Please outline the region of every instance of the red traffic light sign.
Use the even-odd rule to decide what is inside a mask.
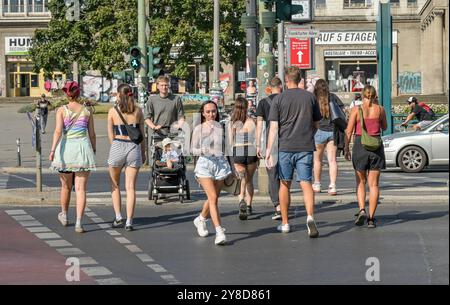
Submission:
[[[301,69],[313,69],[312,46],[312,38],[300,39],[291,37],[289,40],[289,63],[290,65],[299,67]]]

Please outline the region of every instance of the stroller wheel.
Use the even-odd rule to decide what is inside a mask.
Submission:
[[[184,201],[183,195],[179,195],[180,204],[181,203],[185,202]]]
[[[189,182],[187,179],[185,182],[185,190],[186,200],[191,200],[190,191]]]
[[[148,200],[152,200],[153,198],[153,179],[151,178],[149,179],[148,194]]]
[[[162,203],[158,202],[158,195],[155,195],[154,198],[154,203],[155,205],[159,205]]]

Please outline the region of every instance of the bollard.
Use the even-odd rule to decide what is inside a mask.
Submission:
[[[20,167],[21,167],[21,159],[20,144],[20,138],[18,138],[16,139],[17,149],[17,166]]]

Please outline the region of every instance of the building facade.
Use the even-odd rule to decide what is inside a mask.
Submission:
[[[314,22],[307,24],[319,31],[319,36],[314,39],[314,45],[312,55],[314,64],[312,68],[305,73],[309,81],[320,78],[325,78],[328,82],[331,90],[338,93],[345,99],[352,99],[356,93],[366,84],[372,84],[377,88],[378,82],[376,47],[376,18],[378,14],[378,0],[315,0],[314,11]],[[449,84],[448,7],[448,0],[390,0],[391,8],[393,37],[392,76],[392,96],[413,95],[440,95],[446,98],[448,103]]]
[[[33,72],[33,64],[27,55],[36,29],[46,28],[51,18],[47,8],[48,0],[0,0],[0,97],[40,96],[43,93],[48,93],[45,89],[45,81],[43,73],[37,74]],[[54,87],[59,85],[62,81],[63,75],[60,73],[55,73],[54,80],[50,85]]]

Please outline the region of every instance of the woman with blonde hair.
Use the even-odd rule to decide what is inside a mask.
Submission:
[[[345,156],[347,160],[351,159],[355,170],[357,190],[357,198],[359,207],[359,211],[356,215],[355,225],[362,226],[367,218],[367,222],[368,228],[376,228],[375,213],[379,199],[379,182],[381,170],[386,167],[384,148],[380,138],[382,130],[386,130],[387,126],[386,114],[384,108],[377,103],[377,94],[374,87],[368,85],[362,90],[363,101],[362,105],[352,108],[346,132],[345,150]],[[362,133],[366,133],[377,140],[378,145],[370,147],[362,141]],[[365,208],[366,190],[367,182],[368,182],[370,191],[369,198],[369,212],[367,216]],[[354,139],[352,155],[350,155],[349,144],[352,135],[354,135]]]
[[[72,187],[75,183],[76,199],[76,218],[75,231],[79,233],[83,233],[84,229],[81,223],[86,204],[86,188],[90,171],[96,170],[95,163],[96,141],[93,117],[89,110],[83,105],[79,103],[80,90],[77,82],[68,81],[62,89],[68,97],[69,103],[59,108],[56,114],[56,125],[53,137],[53,141],[49,157],[52,169],[59,172],[61,184],[61,193],[60,197],[62,210],[58,215],[58,219],[63,226],[68,226],[68,221],[67,216]]]
[[[144,117],[141,108],[136,105],[132,89],[128,84],[121,84],[117,89],[117,101],[116,106],[110,109],[108,115],[108,137],[111,146],[108,159],[111,187],[111,192],[115,216],[112,225],[113,228],[125,226],[126,231],[133,231],[133,226],[132,221],[134,214],[136,199],[136,192],[135,187],[139,170],[145,160],[144,121]],[[120,176],[123,168],[125,168],[125,187],[127,196],[126,203],[127,218],[125,224],[122,217],[121,212]],[[128,132],[129,127],[139,130],[142,137],[142,141],[132,141]]]

